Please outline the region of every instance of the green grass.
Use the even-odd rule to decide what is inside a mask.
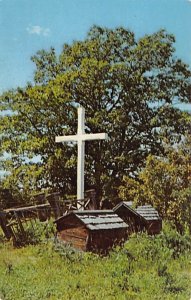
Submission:
[[[185,300],[191,298],[191,236],[180,236],[175,232],[167,228],[165,232],[156,237],[149,237],[144,234],[132,236],[122,249],[117,248],[106,257],[102,257],[89,253],[81,253],[60,245],[56,245],[51,241],[45,241],[35,245],[31,245],[21,248],[13,248],[11,243],[4,243],[0,239],[0,298],[12,300],[41,300],[45,299],[60,300],[79,299],[88,300],[93,299],[124,300],[133,299],[148,300],[152,299]]]

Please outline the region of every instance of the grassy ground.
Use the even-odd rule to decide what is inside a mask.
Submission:
[[[114,299],[119,300],[133,299],[148,300],[152,299],[186,300],[191,298],[191,238],[188,236],[181,237],[174,232],[168,233],[167,232],[155,237],[149,237],[145,235],[138,235],[132,236],[122,249],[116,249],[110,253],[108,257],[102,257],[88,253],[84,253],[76,252],[71,249],[55,244],[51,241],[42,242],[37,245],[31,245],[21,248],[13,248],[11,243],[6,243],[0,242],[0,298],[12,300],[37,300],[50,299],[58,300],[81,299],[85,300],[106,299],[110,300]]]

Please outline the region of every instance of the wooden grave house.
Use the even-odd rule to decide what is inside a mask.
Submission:
[[[61,217],[55,221],[57,228],[57,236],[59,240],[71,245],[73,247],[85,251],[91,251],[97,253],[101,253],[105,254],[114,246],[122,243],[127,237],[127,233],[128,225],[116,214],[111,210],[91,210],[81,211],[77,210],[70,213],[66,215]]]
[[[147,231],[148,234],[159,234],[162,228],[162,220],[159,215],[156,209],[154,208],[150,205],[146,205],[135,207],[134,207],[132,202],[130,200],[129,202],[123,201],[125,202],[121,202],[113,208],[113,211],[129,225],[129,231],[132,232]]]

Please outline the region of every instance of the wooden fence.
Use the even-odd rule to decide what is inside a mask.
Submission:
[[[56,219],[61,216],[66,214],[71,211],[74,210],[96,209],[95,191],[91,190],[86,193],[86,199],[69,199],[65,200],[61,198],[59,193],[53,193],[45,196],[45,194],[41,194],[36,197],[36,201],[41,204],[39,204],[22,207],[11,208],[0,211],[0,225],[6,238],[8,239],[12,238],[15,245],[21,237],[24,241],[26,234],[26,226],[29,222],[32,228],[36,220],[45,221],[52,217]],[[46,203],[40,203],[44,201]]]

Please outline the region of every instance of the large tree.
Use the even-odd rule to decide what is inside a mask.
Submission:
[[[95,186],[99,200],[104,195],[114,195],[124,175],[136,176],[137,172],[144,166],[145,158],[150,154],[163,154],[163,140],[167,139],[173,144],[179,142],[187,127],[190,116],[173,105],[175,101],[188,103],[191,73],[188,66],[174,55],[174,36],[168,34],[165,30],[161,30],[151,35],[147,35],[137,40],[132,32],[123,28],[110,29],[93,26],[83,41],[75,41],[70,45],[65,43],[59,57],[53,48],[48,51],[40,50],[31,58],[37,67],[34,76],[34,83],[27,84],[26,88],[20,88],[6,92],[1,97],[0,109],[8,112],[0,117],[1,145],[1,151],[10,153],[2,162],[2,167],[9,172],[4,183],[5,187],[14,187],[30,189],[46,187],[66,193],[75,193],[76,185],[76,145],[55,144],[55,135],[76,134],[77,116],[76,108],[78,104],[83,105],[86,111],[86,132],[108,132],[109,138],[108,142],[102,141],[86,142],[86,188]]]

